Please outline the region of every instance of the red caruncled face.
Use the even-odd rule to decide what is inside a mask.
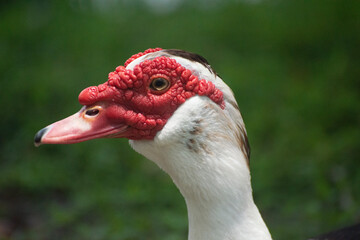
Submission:
[[[200,79],[169,56],[183,57],[190,61],[198,62],[204,65],[204,71],[209,71],[205,68],[210,68],[205,59],[198,55],[177,50],[163,50],[158,49],[149,49],[142,53],[134,55],[121,66],[117,67],[115,71],[109,74],[108,81],[100,85],[87,88],[79,94],[79,103],[85,106],[78,112],[62,120],[56,122],[40,130],[35,136],[35,145],[48,144],[65,144],[76,143],[93,139],[107,137],[127,138],[136,140],[145,139],[153,139],[159,130],[161,130],[177,108],[189,98],[195,95],[206,96],[223,108],[225,107],[222,92],[210,81]],[[164,51],[156,55],[152,56],[130,69],[126,69],[129,63],[144,55],[159,51]]]
[[[109,73],[108,81],[100,85],[87,88],[80,93],[79,98],[80,104],[90,106],[102,102],[106,104],[106,116],[110,122],[115,124],[120,122],[129,126],[131,130],[127,132],[127,138],[132,139],[152,139],[158,131],[162,129],[166,122],[177,108],[189,98],[197,94],[203,96],[207,96],[212,100],[223,108],[224,104],[222,92],[216,88],[212,82],[200,79],[192,74],[191,71],[183,67],[173,59],[163,56],[150,60],[145,60],[131,70],[127,69],[123,66],[116,67],[116,71]],[[149,49],[144,52],[132,56],[125,64],[126,67],[131,61],[145,54],[161,50],[162,49]]]

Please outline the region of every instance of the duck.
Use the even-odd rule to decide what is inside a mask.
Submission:
[[[252,191],[250,169],[250,148],[244,122],[232,90],[220,77],[204,57],[194,53],[176,49],[151,48],[133,55],[121,66],[116,67],[115,71],[109,73],[107,82],[86,88],[79,95],[78,99],[82,107],[78,112],[64,119],[51,124],[37,132],[34,139],[35,145],[48,144],[71,144],[98,138],[127,138],[133,149],[153,162],[169,175],[185,199],[188,215],[188,240],[272,240],[271,235],[254,201]],[[316,239],[333,239],[323,235]],[[356,225],[358,232],[360,240],[360,226]]]

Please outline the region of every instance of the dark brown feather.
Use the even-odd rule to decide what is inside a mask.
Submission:
[[[201,64],[206,67],[209,71],[215,74],[217,74],[216,73],[205,58],[198,54],[181,50],[175,49],[166,49],[168,50],[164,50],[164,52],[174,56],[178,56],[189,60],[192,61],[197,62]]]
[[[237,125],[236,135],[236,139],[241,150],[245,156],[247,161],[248,166],[250,169],[250,147],[247,135],[245,130],[243,126],[239,125]]]

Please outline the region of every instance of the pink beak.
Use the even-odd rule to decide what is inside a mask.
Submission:
[[[44,128],[37,132],[34,139],[35,146],[38,146],[42,144],[69,144],[76,143],[97,138],[108,137],[125,137],[126,130],[129,129],[127,125],[116,123],[118,124],[110,123],[103,112],[104,110],[100,105],[95,108],[95,115],[87,115],[88,111],[84,107],[78,112],[62,120],[56,122]]]

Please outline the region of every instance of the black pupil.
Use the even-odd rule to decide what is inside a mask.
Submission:
[[[156,90],[160,90],[164,88],[165,86],[166,88],[166,80],[165,80],[161,78],[158,78],[154,80],[152,86],[153,84],[153,86]]]
[[[97,115],[99,112],[99,110],[97,109],[91,109],[86,111],[86,115],[93,116]]]

